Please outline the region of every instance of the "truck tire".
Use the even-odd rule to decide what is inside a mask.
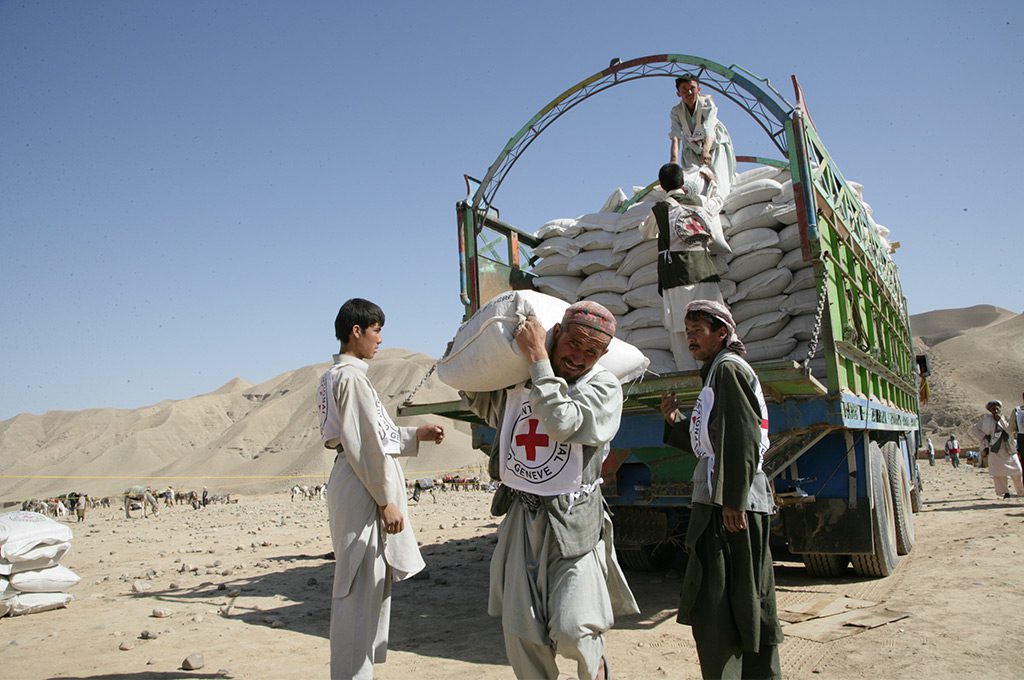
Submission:
[[[915,541],[915,532],[912,508],[912,499],[910,493],[911,485],[906,468],[902,463],[902,457],[900,447],[894,442],[888,442],[882,448],[882,452],[885,457],[889,479],[892,491],[896,537],[897,555],[906,555],[910,553]]]
[[[801,555],[806,570],[810,576],[824,578],[829,578],[841,576],[846,572],[846,568],[850,561],[850,557],[846,555],[842,555],[825,553],[805,553]]]
[[[899,561],[896,546],[895,524],[893,519],[894,511],[891,486],[889,482],[888,470],[884,456],[876,443],[870,442],[868,453],[868,468],[872,477],[874,507],[871,513],[874,551],[871,553],[851,555],[851,564],[858,575],[879,578],[889,576],[895,569]]]
[[[667,571],[674,564],[676,552],[670,543],[658,545],[647,545],[638,547],[622,548],[616,548],[616,555],[619,562],[625,569],[634,571],[649,572]]]
[[[911,508],[914,514],[921,512],[923,507],[923,502],[922,498],[923,492],[923,484],[921,477],[920,469],[919,465],[915,464],[915,479],[911,491]]]

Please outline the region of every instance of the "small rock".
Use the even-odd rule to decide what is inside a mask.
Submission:
[[[307,581],[307,585],[309,586],[313,586],[318,585],[319,581],[316,577],[310,577]]]
[[[137,593],[143,593],[149,591],[152,585],[145,581],[137,580],[133,582],[132,588],[132,592]]]
[[[228,591],[227,595],[230,597],[236,597],[240,596],[241,592],[239,589],[232,589]]]
[[[129,651],[134,649],[134,644],[129,641],[122,641],[119,645],[118,649],[122,651]]]
[[[152,610],[151,616],[155,618],[169,618],[172,614],[171,610],[164,608],[156,608]]]
[[[197,670],[204,667],[205,663],[202,653],[193,653],[185,658],[182,663],[181,668],[185,670]]]
[[[435,579],[434,580],[434,584],[438,585],[445,586],[449,585],[449,581],[447,579],[441,578],[437,578]]]
[[[148,630],[144,630],[140,633],[139,638],[145,640],[152,640],[158,637],[158,633]]]
[[[274,619],[269,624],[271,628],[281,628],[285,626],[285,625],[282,621],[278,619]]]
[[[202,623],[205,617],[201,614],[197,614],[192,617],[192,621],[195,623]]]

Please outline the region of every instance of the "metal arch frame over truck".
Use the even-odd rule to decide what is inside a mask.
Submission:
[[[546,128],[580,103],[612,87],[648,77],[674,77],[686,72],[700,76],[702,84],[738,105],[756,120],[786,160],[753,159],[791,170],[804,260],[812,262],[819,299],[818,329],[826,368],[825,385],[810,374],[807,362],[773,361],[754,365],[769,398],[771,447],[764,462],[782,507],[781,531],[791,552],[808,555],[808,565],[836,565],[850,555],[875,555],[879,539],[877,513],[895,527],[898,520],[875,500],[870,450],[877,446],[896,452],[911,486],[917,484],[912,452],[916,451],[919,405],[908,313],[895,266],[857,196],[816,132],[795,77],[796,105],[791,105],[769,82],[736,65],[729,67],[691,55],[665,54],[623,61],[588,77],[549,102],[510,139],[481,180],[466,177],[467,197],[457,203],[461,296],[467,319],[487,300],[510,289],[531,288],[529,267],[538,238],[501,220],[494,206],[495,194],[515,162]],[[685,403],[693,403],[701,385],[697,372],[648,378],[627,388],[623,422],[602,473],[604,493],[610,505],[668,515],[669,521],[644,522],[642,513],[630,511],[631,524],[647,529],[616,531],[621,547],[654,549],[672,540],[685,525],[693,458],[663,446],[657,404],[662,392],[675,391]],[[404,404],[399,414],[436,413],[475,422],[458,401],[441,404]],[[483,446],[494,434],[477,423],[474,441]],[[664,526],[663,535],[653,536],[651,526]]]

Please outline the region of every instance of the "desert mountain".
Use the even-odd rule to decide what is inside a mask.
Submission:
[[[211,491],[254,492],[288,488],[294,483],[318,484],[326,479],[335,454],[322,448],[314,408],[318,378],[328,366],[327,362],[290,371],[256,385],[236,377],[215,391],[188,399],[162,402],[137,409],[92,409],[75,412],[54,411],[41,415],[23,414],[0,423],[0,502],[78,490],[100,495],[119,493],[128,485],[143,483],[186,489],[208,486]],[[1017,404],[1024,387],[1024,316],[986,304],[968,308],[932,311],[910,317],[916,345],[929,353],[932,362],[931,401],[922,408],[922,427],[938,447],[951,431],[963,438],[989,398],[1000,398],[1008,407]],[[370,364],[369,375],[392,415],[426,374],[435,360],[403,349],[382,350]],[[471,449],[468,424],[444,421],[449,434],[443,446],[425,445],[419,457],[406,460],[407,477],[434,476],[443,472],[483,466],[486,458]],[[416,403],[454,400],[458,395],[432,375],[416,394]],[[416,425],[426,418],[405,418],[399,424]]]
[[[160,487],[170,484],[179,490],[208,486],[211,491],[253,492],[287,488],[294,484],[314,484],[326,481],[335,453],[322,447],[314,408],[318,379],[330,364],[324,363],[289,371],[255,386],[237,377],[213,392],[178,401],[167,401],[136,409],[92,409],[76,412],[51,412],[41,415],[24,414],[0,423],[0,476],[0,502],[78,490],[99,495],[115,494],[132,484],[150,483]],[[435,362],[429,357],[399,349],[382,350],[370,364],[369,376],[392,415]],[[407,476],[430,476],[486,463],[484,456],[471,449],[468,425],[445,420],[447,438],[443,446],[423,445],[420,456],[405,460]],[[432,376],[416,394],[416,402],[457,400],[458,394]],[[417,425],[429,419],[417,417],[397,420],[401,425]]]
[[[1019,402],[1024,388],[1024,315],[989,305],[979,305],[962,309],[940,310],[912,316],[910,322],[919,346],[923,346],[931,358],[932,374],[929,380],[931,395],[930,403],[922,407],[922,427],[938,448],[950,433],[955,433],[967,443],[971,442],[967,434],[971,425],[984,411],[984,404],[991,399],[1002,399],[1006,411]]]

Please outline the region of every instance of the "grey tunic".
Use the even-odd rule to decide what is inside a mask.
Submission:
[[[613,622],[612,614],[628,614],[640,612],[615,558],[609,518],[605,511],[599,484],[594,484],[599,478],[605,446],[615,435],[621,418],[622,392],[618,381],[610,372],[598,367],[571,385],[555,376],[548,360],[531,364],[530,401],[533,411],[543,422],[547,433],[558,442],[583,445],[583,487],[592,486],[591,493],[540,497],[540,506],[535,512],[526,508],[506,486],[499,486],[491,510],[496,515],[505,515],[492,561],[489,614],[502,617],[504,632],[547,646],[556,642],[563,652],[568,641],[559,637],[599,637]],[[470,408],[500,432],[507,398],[506,391],[465,394]],[[572,580],[585,585],[583,593],[561,598],[555,591],[567,573]],[[491,476],[499,479],[500,462],[496,445],[491,455]]]

